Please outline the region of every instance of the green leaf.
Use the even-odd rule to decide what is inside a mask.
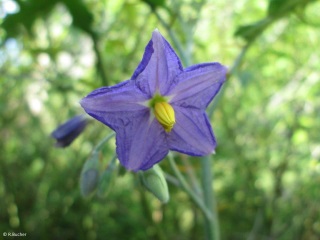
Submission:
[[[59,1],[59,0],[30,0],[26,1],[18,1],[20,11],[14,14],[7,16],[4,20],[1,26],[3,27],[7,34],[7,38],[12,37],[16,37],[22,33],[22,28],[26,29],[28,33],[32,35],[32,28],[34,23],[37,18],[46,18],[47,16]],[[78,28],[90,34],[92,33],[93,14],[92,14],[81,0],[61,0],[66,6],[70,13],[73,19],[73,26]]]
[[[257,36],[261,34],[266,27],[268,26],[271,21],[267,18],[252,24],[246,25],[241,26],[236,30],[235,35],[243,38],[248,42],[254,40]]]
[[[310,3],[316,1],[314,0],[269,0],[268,13],[269,16],[273,16],[277,17],[285,15],[290,12],[294,11],[295,9],[300,7],[304,8]]]
[[[293,1],[283,0],[270,0],[269,2],[268,11],[268,15],[273,16],[277,14],[279,14],[279,13],[284,11],[286,6],[289,5],[287,4]]]
[[[236,30],[235,35],[244,38],[247,42],[252,41],[258,36],[271,24],[276,20],[283,17],[287,15],[293,11],[299,9],[304,9],[307,5],[316,0],[270,0],[268,8],[268,16],[265,18],[251,24],[241,26]]]
[[[148,4],[152,9],[156,9],[158,7],[163,7],[165,4],[165,0],[141,0],[144,2]]]

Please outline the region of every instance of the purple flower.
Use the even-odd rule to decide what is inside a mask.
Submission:
[[[88,122],[88,118],[85,115],[81,114],[83,115],[78,115],[70,119],[61,125],[56,128],[51,134],[51,136],[57,140],[56,144],[54,145],[57,147],[66,147],[70,145],[74,140],[74,139],[78,137],[80,133],[84,130]]]
[[[87,113],[111,128],[116,132],[116,151],[121,164],[130,170],[136,171],[141,170],[147,170],[167,156],[169,149],[194,156],[203,156],[214,152],[216,141],[207,115],[205,111],[207,106],[218,92],[226,78],[227,69],[219,63],[205,63],[196,65],[183,69],[180,60],[170,45],[157,29],[155,30],[147,46],[142,60],[130,79],[111,87],[103,87],[95,90],[81,101],[81,105]]]

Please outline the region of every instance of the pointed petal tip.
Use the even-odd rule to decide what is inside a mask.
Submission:
[[[230,73],[229,72],[229,67],[221,64],[221,65],[223,68],[226,74]]]
[[[80,106],[82,106],[83,108],[84,98],[82,98],[79,102]]]
[[[216,62],[216,63],[218,67],[217,71],[221,73],[223,75],[222,82],[225,82],[227,79],[227,77],[229,73],[229,67],[218,62]]]
[[[87,104],[88,103],[86,99],[86,97],[82,98],[79,102],[80,106],[85,110],[86,113],[87,111],[86,112]]]
[[[223,63],[217,62],[212,63],[215,64],[216,64],[217,68],[218,66],[226,75],[229,71],[229,67],[225,65],[221,64]]]
[[[152,33],[152,40],[155,41],[159,41],[162,37],[162,36],[159,30],[156,28]]]

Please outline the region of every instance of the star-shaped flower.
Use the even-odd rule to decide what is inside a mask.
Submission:
[[[142,60],[130,79],[111,87],[103,87],[93,91],[81,101],[81,105],[87,113],[111,128],[116,132],[116,151],[121,164],[130,170],[136,171],[141,170],[147,170],[167,156],[169,149],[194,156],[203,156],[214,152],[216,141],[205,109],[220,89],[226,78],[227,69],[219,63],[205,63],[196,65],[183,69],[179,58],[170,45],[157,29],[152,34],[152,38],[146,47]]]

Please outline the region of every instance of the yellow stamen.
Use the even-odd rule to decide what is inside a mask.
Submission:
[[[175,113],[173,108],[169,103],[165,102],[156,102],[154,108],[154,112],[155,116],[158,121],[164,128],[166,132],[170,132],[172,129],[175,123]]]

